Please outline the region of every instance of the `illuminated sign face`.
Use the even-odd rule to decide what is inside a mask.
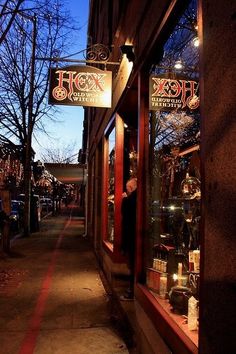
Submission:
[[[193,110],[199,108],[199,98],[197,95],[198,86],[198,82],[193,80],[179,79],[174,79],[157,76],[150,76],[149,83],[149,110],[162,110],[167,111],[179,109],[182,110],[188,109]]]
[[[50,69],[49,104],[72,105],[110,108],[111,104],[112,71],[104,71],[90,66],[69,66],[64,68]]]

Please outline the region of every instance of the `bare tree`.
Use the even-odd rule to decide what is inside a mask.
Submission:
[[[41,158],[44,163],[77,163],[78,161],[78,151],[76,151],[75,142],[73,142],[66,145],[62,143],[58,146],[55,148],[50,147],[44,148],[44,152],[42,153],[41,154]]]
[[[8,34],[2,42],[0,48],[0,142],[11,144],[17,144],[22,146],[23,152],[25,187],[25,235],[29,235],[29,225],[30,221],[29,206],[31,188],[30,186],[32,145],[32,134],[38,130],[45,131],[44,122],[43,118],[52,118],[56,108],[47,104],[47,94],[49,78],[49,69],[52,62],[42,59],[67,54],[66,50],[72,29],[71,26],[71,19],[67,11],[64,10],[63,2],[60,0],[34,0],[32,10],[21,7],[14,11],[14,20],[8,30]]]
[[[0,27],[1,31],[0,40],[0,44],[5,40],[6,36],[10,29],[16,16],[21,5],[24,1],[24,0],[13,1],[11,0],[6,0],[3,5],[0,5]]]

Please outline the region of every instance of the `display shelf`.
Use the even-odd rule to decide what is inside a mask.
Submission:
[[[175,313],[172,311],[172,307],[170,304],[168,299],[163,299],[158,296],[157,293],[151,290],[150,291],[157,301],[162,307],[166,312],[174,321],[179,327],[180,329],[184,331],[184,332],[197,347],[198,345],[198,332],[197,330],[193,331],[191,331],[188,329],[187,320],[187,316],[185,316]]]

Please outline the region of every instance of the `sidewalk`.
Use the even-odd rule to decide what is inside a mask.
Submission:
[[[78,208],[68,208],[67,212],[62,215],[53,217],[51,216],[42,220],[39,232],[34,233],[28,238],[16,238],[11,245],[11,254],[0,258],[0,354],[107,354],[134,353],[128,338],[132,333],[127,324],[123,324],[114,296],[110,293],[102,276],[89,241],[83,237],[84,231],[84,218],[80,217]]]

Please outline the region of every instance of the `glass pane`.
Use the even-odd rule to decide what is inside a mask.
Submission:
[[[123,170],[124,176],[124,188],[125,186],[127,181],[132,177],[137,178],[137,130],[132,125],[128,126],[126,123],[124,131],[124,166]]]
[[[158,65],[153,66],[150,76],[154,76],[155,93],[153,97],[159,109],[150,111],[149,118],[149,181],[148,212],[149,232],[147,240],[146,265],[146,279],[147,285],[159,302],[181,327],[192,339],[197,345],[198,293],[200,245],[199,234],[201,189],[200,184],[200,116],[198,108],[199,104],[198,64],[199,60],[197,44],[197,1],[192,1],[171,34],[163,49],[163,57]],[[193,322],[188,309],[192,301],[196,317]],[[187,321],[182,321],[184,315]]]
[[[114,171],[115,161],[115,127],[111,132],[108,137],[108,190],[108,241],[112,243],[113,243],[114,239],[114,205],[115,183],[115,175]]]

